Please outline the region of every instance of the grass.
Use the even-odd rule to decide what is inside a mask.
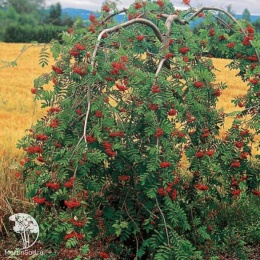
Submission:
[[[15,177],[17,165],[24,153],[16,148],[16,143],[25,133],[25,129],[29,129],[34,122],[45,114],[45,110],[40,109],[40,105],[34,101],[33,96],[30,91],[33,86],[34,79],[44,73],[49,72],[54,61],[51,59],[48,66],[42,68],[39,64],[39,57],[40,47],[33,47],[25,51],[18,61],[18,67],[0,68],[0,159],[0,186],[4,187],[0,193],[0,206],[4,207],[7,203],[2,199],[7,198],[18,198],[18,200],[23,200],[23,190],[19,185]],[[222,92],[218,103],[217,108],[223,108],[225,112],[231,112],[235,108],[231,101],[234,97],[246,94],[248,87],[240,78],[236,77],[237,71],[230,71],[226,66],[230,61],[222,59],[214,59],[214,65],[217,69],[216,74],[218,82],[227,82],[228,88]],[[0,43],[0,60],[12,61],[16,59],[25,44],[12,44]],[[225,128],[221,130],[221,135],[224,135],[226,129],[231,126],[232,119],[226,119],[225,124]]]
[[[0,191],[0,211],[4,211],[7,206],[7,199],[12,200],[11,204],[13,205],[19,203],[24,200],[23,193],[23,189],[18,183],[15,176],[17,165],[23,155],[23,152],[17,149],[16,145],[18,141],[25,134],[25,130],[30,128],[32,124],[36,122],[38,118],[44,115],[45,111],[40,109],[40,105],[34,102],[33,96],[30,91],[33,86],[34,79],[35,79],[42,74],[50,71],[50,66],[43,68],[39,65],[39,57],[40,47],[31,47],[19,58],[17,67],[1,68],[0,71],[0,159],[0,184],[2,188]],[[0,60],[11,61],[16,59],[24,45],[25,44],[12,44],[0,43]]]

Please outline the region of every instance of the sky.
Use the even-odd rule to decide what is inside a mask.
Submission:
[[[243,13],[243,11],[246,7],[250,12],[252,14],[260,14],[260,0],[191,0],[190,2],[192,7],[197,7],[200,5],[212,7],[212,6],[221,8],[226,9],[226,6],[232,4],[232,9],[236,14]],[[104,0],[45,0],[47,6],[54,4],[58,2],[61,4],[62,8],[74,8],[90,10],[95,11],[99,11]],[[123,7],[128,7],[135,0],[118,0],[118,6],[120,10]],[[182,0],[170,0],[174,5],[176,9],[180,9],[186,6],[182,4]]]

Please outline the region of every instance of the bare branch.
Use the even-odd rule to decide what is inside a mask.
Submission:
[[[238,25],[242,32],[244,36],[247,36],[247,34],[244,29],[243,29],[239,23],[231,14],[224,10],[220,8],[210,7],[203,7],[199,9],[189,17],[188,17],[186,21],[189,22],[195,18],[200,13],[205,10],[214,11],[222,12],[223,13],[229,17],[234,23]],[[258,58],[258,62],[260,63],[260,57],[258,51],[255,47],[251,46],[253,47]],[[250,43],[252,46],[252,42],[250,39]]]
[[[164,57],[163,60],[162,58],[159,64],[157,69],[156,73],[155,77],[156,75],[155,80],[157,80],[159,74],[162,69],[163,65],[166,60]]]
[[[157,198],[155,196],[156,204],[162,216],[165,228],[167,240],[168,246],[170,246],[170,241],[168,231],[167,224],[163,213],[159,205]]]
[[[188,23],[188,22],[184,20],[180,20],[178,15],[176,14],[172,14],[174,15],[170,15],[167,17],[165,25],[168,30],[168,35],[170,34],[172,23],[175,22],[182,24],[183,24],[183,25]]]
[[[101,24],[103,24],[107,22],[108,20],[117,15],[123,13],[127,13],[128,9],[124,8],[123,9],[115,13],[108,15],[102,22],[101,20]]]
[[[102,36],[106,33],[110,33],[118,30],[124,27],[127,27],[136,23],[140,23],[148,26],[153,29],[153,30],[160,42],[163,42],[163,37],[160,32],[159,28],[152,22],[148,20],[141,18],[137,18],[126,22],[104,30],[99,34],[95,48],[93,52],[91,64],[92,68],[94,68],[95,64],[95,60],[97,53],[99,47],[101,42]],[[83,135],[85,142],[86,143],[87,143],[86,136],[86,134],[88,119],[91,107],[91,87],[92,86],[88,85],[87,90],[87,102],[88,106],[87,107],[86,118],[85,118]]]
[[[223,25],[227,28],[233,31],[234,33],[234,29],[222,19],[220,17],[216,16],[216,19]]]
[[[99,47],[102,36],[106,33],[110,33],[116,31],[117,31],[122,28],[127,27],[136,23],[140,23],[148,26],[153,29],[154,32],[160,42],[163,42],[163,37],[158,27],[152,22],[146,19],[141,18],[137,18],[132,20],[131,20],[107,29],[103,30],[99,35],[97,41],[98,39],[98,41],[95,47],[92,57],[92,59],[95,59],[97,51]]]

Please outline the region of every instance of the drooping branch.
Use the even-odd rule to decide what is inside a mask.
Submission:
[[[105,29],[99,34],[95,48],[93,52],[91,63],[92,68],[94,68],[95,64],[96,55],[101,42],[102,36],[107,33],[111,33],[119,30],[122,28],[130,26],[136,23],[138,23],[146,25],[153,29],[154,32],[160,42],[163,42],[163,37],[158,27],[152,22],[146,19],[141,18],[137,18],[126,22],[107,29]],[[83,135],[85,142],[86,144],[87,142],[86,137],[87,125],[91,107],[91,87],[89,84],[87,87],[87,110],[85,119]]]
[[[221,12],[228,16],[234,23],[238,25],[242,32],[244,36],[248,36],[247,35],[246,31],[242,28],[238,21],[228,12],[220,8],[210,7],[203,7],[199,9],[185,20],[188,22],[190,22],[191,21],[202,12],[206,10],[211,11],[216,11]],[[254,49],[258,59],[259,64],[260,62],[260,56],[257,49],[252,45],[252,40],[249,40],[249,41],[251,45]]]
[[[111,14],[106,17],[101,23],[101,24],[105,24],[106,22],[107,21],[113,17],[119,14],[123,13],[127,13],[128,9],[124,8],[123,9],[117,12]]]
[[[188,22],[189,22],[199,15],[202,12],[206,10],[211,11],[215,11],[222,12],[228,16],[233,22],[239,25],[236,19],[229,13],[223,9],[219,8],[211,7],[201,7],[201,8],[197,10],[190,16],[185,20]]]
[[[158,77],[159,74],[162,69],[163,66],[165,61],[167,60],[164,58],[160,60],[157,70],[155,76],[155,81],[157,81]]]
[[[160,42],[163,42],[163,37],[158,27],[152,22],[146,19],[141,18],[137,18],[132,20],[131,20],[115,26],[104,30],[99,34],[97,41],[92,57],[92,62],[94,61],[97,53],[97,51],[100,45],[101,40],[103,35],[107,33],[111,33],[119,30],[122,28],[130,26],[136,23],[138,23],[146,25],[150,27],[154,32]],[[92,65],[94,68],[94,63]]]
[[[225,27],[233,31],[234,33],[234,29],[227,23],[222,19],[220,17],[216,16],[216,18],[219,22],[220,23]]]
[[[172,24],[174,22],[178,22],[176,23],[184,24],[182,25],[189,23],[185,20],[181,20],[177,14],[175,14],[169,15],[165,14],[160,15],[164,18],[166,18],[166,20],[165,25],[168,31],[168,35],[169,35],[171,30]]]

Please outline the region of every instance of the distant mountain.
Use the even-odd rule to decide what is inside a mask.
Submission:
[[[96,14],[94,15],[98,16],[98,13],[93,12],[93,11],[81,9],[68,8],[64,8],[66,9],[63,9],[63,14],[66,14],[72,18],[79,17],[83,19],[84,20],[88,20],[91,13]],[[118,15],[115,17],[118,22],[122,22],[124,20],[125,16],[123,15]],[[251,15],[251,22],[255,22],[259,17],[260,19],[260,15]],[[235,17],[236,19],[240,19],[242,18],[242,14],[236,14]]]
[[[88,20],[91,13],[95,14],[98,18],[99,14],[97,13],[89,10],[79,9],[70,8],[66,8],[62,10],[64,15],[65,14],[66,14],[72,18],[74,18],[78,17],[83,19],[84,20]],[[123,21],[125,16],[123,15],[118,15],[115,17],[118,22],[119,22]]]
[[[260,15],[251,15],[251,21],[252,23],[255,22],[259,17],[260,19]],[[242,19],[243,15],[241,14],[236,14],[235,17],[237,19]]]

